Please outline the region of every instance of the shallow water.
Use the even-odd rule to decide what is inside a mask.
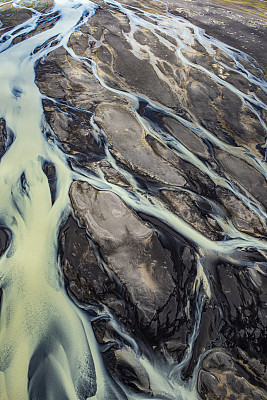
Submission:
[[[101,85],[112,93],[124,97],[138,122],[153,138],[208,177],[217,186],[227,189],[258,217],[266,229],[266,206],[229,173],[221,174],[168,132],[161,128],[149,115],[156,113],[171,117],[190,130],[202,140],[212,157],[212,149],[216,148],[247,162],[265,178],[267,171],[264,157],[260,158],[251,148],[226,143],[202,125],[196,117],[184,118],[173,109],[143,94],[110,86],[101,75],[94,57],[78,56],[68,44],[70,36],[84,24],[88,24],[100,5],[86,0],[55,0],[53,7],[47,14],[47,21],[55,15],[60,16],[49,29],[30,34],[40,25],[45,12],[35,11],[35,2],[31,2],[32,18],[4,33],[0,39],[0,116],[5,122],[10,143],[7,147],[0,164],[0,181],[1,191],[0,210],[1,226],[7,229],[11,236],[10,245],[0,260],[2,296],[0,322],[0,399],[7,399],[125,399],[152,398],[144,393],[137,393],[108,373],[102,359],[102,350],[93,333],[91,322],[102,314],[98,308],[91,308],[70,299],[65,289],[58,254],[58,233],[70,213],[69,189],[73,181],[83,181],[102,191],[114,193],[136,212],[160,221],[190,242],[196,250],[198,261],[193,294],[196,306],[191,315],[192,323],[187,350],[179,363],[168,364],[155,354],[154,361],[141,352],[134,338],[124,332],[117,320],[113,319],[117,330],[126,341],[131,358],[136,358],[148,374],[151,392],[158,399],[197,399],[196,381],[198,368],[203,356],[195,364],[191,379],[183,382],[182,371],[190,363],[195,342],[199,334],[204,299],[215,296],[210,282],[214,259],[232,263],[239,268],[260,270],[266,267],[266,261],[257,263],[249,255],[250,249],[257,249],[264,258],[267,247],[266,236],[255,236],[238,229],[213,199],[205,199],[212,207],[212,217],[224,233],[224,240],[212,240],[169,209],[154,191],[144,189],[133,173],[122,166],[110,151],[105,129],[100,129],[92,113],[90,132],[104,147],[104,159],[131,183],[131,189],[109,182],[100,168],[91,171],[72,164],[73,157],[67,154],[46,121],[42,100],[48,99],[60,107],[60,101],[40,93],[35,81],[35,68],[39,60],[45,60],[49,54],[63,46],[74,60],[90,69]],[[124,38],[131,46],[133,55],[141,59],[142,45],[134,38],[134,33],[142,28],[147,29],[166,47],[174,48],[183,68],[190,67],[205,74],[216,84],[226,88],[235,95],[265,129],[267,128],[261,114],[267,107],[263,100],[253,92],[242,91],[207,64],[190,60],[196,42],[206,50],[206,58],[215,59],[218,48],[231,62],[231,66],[218,62],[226,72],[233,69],[246,81],[266,94],[267,86],[260,68],[251,57],[220,42],[182,18],[173,16],[165,9],[153,11],[150,7],[132,7],[112,0],[101,2],[101,7],[121,13],[128,21],[131,30],[124,32]],[[55,166],[56,188],[52,194],[48,178],[44,171],[46,163]],[[165,79],[156,65],[155,54],[146,46],[149,61],[160,78]],[[176,188],[170,184],[161,183],[158,190]],[[27,7],[24,2],[14,0],[13,5],[19,8]],[[14,39],[23,33],[25,38],[15,44]],[[142,101],[145,105],[144,112],[139,112]],[[202,197],[192,192],[192,196],[198,200]]]

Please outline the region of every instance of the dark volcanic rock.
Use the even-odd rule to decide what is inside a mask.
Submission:
[[[7,32],[13,28],[25,22],[32,17],[33,11],[28,7],[22,7],[14,6],[12,3],[3,1],[1,5],[0,18],[0,26],[1,34]],[[44,12],[48,11],[54,4],[53,0],[40,0],[36,1],[32,1],[31,5],[33,9]],[[18,37],[13,42],[14,44],[18,42]],[[8,38],[8,34],[7,37],[2,39],[4,42]]]
[[[210,2],[209,0],[192,0],[189,2],[185,0],[168,0],[169,11],[174,14],[179,15],[191,21],[207,31],[207,33],[215,37],[236,48],[244,51],[257,59],[264,68],[267,64],[266,53],[266,43],[262,39],[266,34],[266,15],[267,9],[264,1],[256,0],[252,1],[248,0],[244,1],[227,0],[223,2],[217,1]]]
[[[196,202],[192,196],[186,192],[182,192],[162,191],[161,193],[163,197],[170,205],[174,212],[184,220],[206,236],[213,240],[218,240],[222,238],[222,232],[219,226],[217,225],[215,220],[209,217],[209,213],[205,217],[204,211],[199,208]]]
[[[5,151],[5,144],[6,130],[5,123],[3,119],[0,119],[0,157],[2,157]]]
[[[69,163],[76,172],[77,165],[85,170],[84,179],[91,183],[90,176],[97,176],[97,189],[86,182],[76,181],[71,185],[70,196],[73,213],[60,233],[60,254],[67,288],[72,298],[109,311],[113,317],[97,318],[92,324],[97,341],[108,349],[102,356],[111,375],[134,390],[152,396],[146,372],[118,328],[118,322],[127,333],[131,333],[146,354],[153,350],[170,363],[185,360],[180,377],[190,378],[199,359],[205,354],[198,376],[198,388],[203,399],[266,399],[265,343],[266,331],[266,253],[264,247],[266,232],[266,180],[263,173],[265,168],[266,112],[260,101],[266,102],[266,94],[260,78],[264,73],[252,59],[221,45],[178,16],[186,17],[213,31],[219,37],[223,32],[227,43],[234,44],[230,34],[237,31],[261,34],[265,31],[263,4],[258,22],[253,5],[247,4],[252,15],[245,12],[245,5],[229,4],[168,1],[168,12],[165,3],[124,1],[125,13],[99,0],[95,15],[71,35],[68,45],[77,57],[62,48],[53,51],[36,65],[36,82],[41,92],[50,98],[43,101],[46,118],[56,137],[58,145],[68,156]],[[141,207],[138,214],[112,191],[130,196],[143,196],[176,220],[181,219],[180,227],[174,230],[156,212],[146,216]],[[253,37],[250,42],[240,34],[237,39],[238,45],[263,62],[263,41]],[[199,243],[193,243],[183,237],[183,228],[189,226],[198,235]],[[52,193],[55,188],[53,166],[44,166]],[[135,22],[129,20],[130,12],[135,12]],[[91,60],[96,64],[94,74],[90,66]]]
[[[0,257],[4,254],[8,247],[10,243],[10,233],[4,228],[0,227]]]
[[[114,194],[95,190],[86,183],[74,182],[71,188],[70,195],[75,214],[88,233],[90,238],[89,243],[84,228],[79,228],[71,218],[62,231],[61,236],[64,272],[69,284],[70,289],[79,300],[89,302],[96,301],[106,305],[125,326],[126,330],[130,329],[150,347],[155,346],[164,354],[168,354],[175,360],[180,360],[185,351],[190,323],[186,308],[188,301],[184,293],[190,293],[194,284],[195,266],[193,253],[187,245],[177,242],[172,244],[173,240],[163,231],[157,236],[154,230],[134,213]],[[107,323],[101,323],[101,331],[114,338]],[[103,334],[99,334],[100,323],[96,321],[95,329],[99,340],[103,341]],[[167,246],[168,250],[162,246]]]
[[[9,147],[13,143],[14,139],[14,135],[12,131],[6,126],[6,123],[4,119],[0,118],[0,158],[3,156]]]
[[[138,393],[142,393],[151,396],[153,395],[150,386],[149,378],[147,372],[144,367],[136,357],[133,351],[129,349],[124,348],[122,349],[116,350],[113,352],[110,351],[105,354],[104,360],[105,360],[111,375],[123,383],[127,385],[133,390]]]
[[[43,138],[49,143],[40,162],[43,172],[37,178],[50,186],[51,212],[70,210],[70,214],[60,230],[58,253],[65,285],[69,296],[89,319],[110,378],[114,378],[119,392],[123,384],[141,397],[163,399],[178,398],[180,394],[154,393],[148,371],[163,364],[170,388],[195,386],[204,400],[266,400],[267,264],[267,240],[266,129],[267,115],[266,72],[267,50],[266,46],[267,8],[265,1],[153,0],[114,2],[95,0],[97,7],[91,17],[91,2],[83,2],[81,13],[62,41],[61,33],[54,33],[53,27],[65,17],[59,1],[59,11],[51,11],[53,0],[2,2],[0,6],[0,43],[24,65],[19,50],[34,42],[25,62],[35,61],[35,82],[40,90],[44,113],[41,123]],[[4,120],[0,117],[0,161],[2,165],[9,147],[16,145],[16,139]],[[19,214],[21,201],[27,204],[35,200],[34,189],[21,193],[21,182],[18,177],[9,191]],[[0,226],[0,256],[3,261],[11,240],[11,230]],[[7,105],[7,113],[24,111],[22,99],[15,96]],[[61,165],[68,170],[62,203],[59,191],[63,179]],[[26,182],[28,167],[26,159],[21,181]],[[14,71],[14,85],[25,78]],[[27,21],[36,16],[36,24],[27,28]],[[9,218],[20,227],[18,215]],[[79,12],[81,4],[70,2]],[[35,42],[37,34],[47,39]],[[2,185],[6,185],[5,176],[1,176]],[[62,180],[57,185],[57,172]],[[30,99],[25,105],[31,110]],[[8,343],[5,350],[10,358]]]
[[[8,4],[1,5],[1,10],[0,19],[1,25],[0,25],[2,29],[8,30],[13,27],[22,23],[29,19],[32,15],[31,11],[27,9],[22,9],[13,7],[10,3],[6,3]]]
[[[61,232],[59,240],[60,240],[60,251],[62,258],[62,262],[64,274],[68,282],[68,286],[73,293],[80,301],[89,302],[98,301],[102,299],[104,294],[107,290],[106,288],[109,282],[108,276],[99,264],[94,250],[90,244],[84,228],[79,227],[73,218],[70,216],[67,222]]]
[[[128,111],[126,107],[122,107],[109,105],[102,105],[97,108],[95,121],[103,128],[109,140],[116,157],[124,164],[129,167],[134,171],[145,175],[152,179],[155,178],[159,180],[170,184],[182,186],[186,183],[185,179],[179,174],[178,170],[171,166],[170,164],[156,156],[149,146],[145,146],[143,139],[145,133],[143,127],[139,124],[134,115]]]
[[[267,191],[267,186],[265,177],[262,174],[242,160],[238,159],[238,158],[228,154],[220,151],[216,151],[216,157],[223,166],[226,171],[230,174],[246,189],[262,204],[267,207],[266,199]]]
[[[262,236],[266,235],[265,234],[265,230],[262,223],[257,215],[251,210],[243,204],[241,200],[240,200],[232,193],[228,190],[218,187],[216,189],[216,195],[218,196],[218,200],[223,204],[229,214],[231,219],[237,228],[241,231]],[[247,185],[247,180],[244,184]]]
[[[220,351],[211,351],[203,361],[202,368],[199,373],[198,381],[199,391],[202,398],[207,400],[224,399],[238,400],[240,399],[244,400],[249,399],[265,399],[267,392],[257,388],[247,381],[248,376],[241,365],[233,360],[228,354]]]
[[[158,309],[167,302],[175,287],[172,275],[172,263],[168,252],[162,248],[152,229],[141,221],[135,214],[128,209],[118,196],[111,193],[99,192],[85,183],[75,182],[72,186],[70,194],[72,202],[76,215],[85,225],[94,242],[101,248],[102,255],[108,267],[118,278],[129,294],[132,301],[137,307],[139,318],[144,325],[148,325]]]
[[[64,101],[79,109],[87,111],[92,111],[99,102],[110,100],[111,101],[117,100],[118,96],[114,95],[103,88],[88,66],[83,66],[77,61],[70,56],[64,48],[59,48],[48,55],[45,60],[39,62],[36,68],[36,82],[42,92],[48,96],[61,101]]]

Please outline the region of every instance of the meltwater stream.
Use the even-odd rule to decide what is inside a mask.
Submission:
[[[42,102],[47,97],[42,95],[35,83],[35,68],[38,61],[47,57],[49,53],[63,46],[76,61],[89,67],[103,87],[126,98],[140,123],[154,138],[207,175],[215,184],[231,191],[266,224],[266,211],[259,201],[226,176],[221,176],[169,134],[157,129],[138,113],[140,97],[132,93],[109,87],[98,73],[97,66],[93,59],[77,56],[67,44],[72,33],[90,20],[100,6],[87,0],[55,0],[53,7],[46,15],[57,18],[49,29],[38,31],[38,26],[45,13],[34,10],[34,1],[30,19],[3,34],[0,41],[0,117],[4,120],[11,143],[2,157],[0,164],[0,224],[10,232],[11,241],[9,247],[0,260],[0,275],[2,292],[0,322],[0,400],[44,399],[73,400],[95,399],[99,400],[152,398],[144,393],[138,394],[120,382],[115,380],[106,372],[99,345],[95,338],[91,325],[92,317],[87,311],[73,303],[66,293],[60,270],[57,250],[59,229],[70,213],[69,189],[74,180],[85,181],[97,189],[113,192],[135,211],[156,217],[172,229],[192,242],[198,250],[198,272],[196,277],[195,288],[197,306],[187,351],[181,363],[170,367],[159,360],[152,362],[139,352],[135,340],[121,331],[148,375],[153,398],[186,400],[197,399],[196,382],[197,366],[191,381],[183,382],[181,378],[181,370],[190,360],[195,340],[198,334],[202,307],[202,298],[212,296],[206,266],[210,259],[219,254],[226,260],[253,268],[253,263],[246,258],[244,249],[256,248],[263,252],[267,250],[267,241],[239,231],[219,212],[214,218],[231,240],[212,241],[165,207],[163,203],[139,187],[138,181],[118,164],[109,149],[104,131],[99,128],[93,117],[91,123],[94,136],[105,143],[105,159],[132,183],[131,190],[107,181],[100,169],[97,173],[70,166],[68,154],[64,153],[45,119]],[[131,33],[125,36],[136,55],[140,54],[141,47],[134,38],[133,33],[141,27],[151,30],[164,45],[171,45],[166,37],[174,37],[178,41],[177,54],[184,66],[190,65],[206,73],[210,78],[231,90],[246,104],[265,127],[259,110],[267,109],[266,105],[254,95],[244,93],[209,70],[186,59],[182,50],[190,46],[193,35],[210,54],[215,46],[232,58],[238,67],[238,73],[265,92],[267,85],[263,78],[248,71],[241,61],[254,63],[243,53],[238,53],[181,18],[175,19],[168,14],[155,15],[150,11],[134,9],[112,0],[107,0],[100,4],[118,10],[127,18],[131,26]],[[175,114],[167,107],[154,102],[145,96],[141,99],[155,109],[174,118],[195,133],[203,140],[250,163],[265,177],[267,172],[265,163],[246,149],[232,146],[223,142],[196,121],[190,122]],[[55,167],[57,180],[55,197],[53,200],[48,178],[44,171],[47,163]],[[11,3],[17,8],[27,7],[20,0]],[[13,39],[25,33],[25,39],[15,44]]]

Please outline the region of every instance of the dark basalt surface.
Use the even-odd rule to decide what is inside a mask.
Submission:
[[[69,190],[71,213],[59,232],[59,255],[67,292],[76,304],[93,305],[113,316],[93,321],[94,332],[99,344],[108,346],[102,357],[111,375],[130,386],[133,390],[153,396],[146,372],[116,327],[115,320],[125,332],[133,337],[147,357],[160,357],[167,365],[177,365],[185,360],[179,373],[184,380],[190,379],[198,368],[197,389],[202,399],[262,400],[267,398],[266,373],[267,293],[266,256],[266,224],[267,190],[266,179],[260,166],[264,164],[266,148],[266,109],[258,104],[267,102],[266,92],[256,79],[248,79],[251,73],[260,80],[266,71],[267,60],[266,35],[267,17],[265,1],[260,7],[258,2],[229,2],[167,1],[168,5],[147,0],[140,2],[123,1],[124,6],[140,17],[137,29],[124,12],[101,1],[95,15],[71,35],[68,45],[77,57],[62,47],[56,49],[36,65],[36,82],[42,94],[46,119],[54,133],[57,144],[68,155],[70,168],[104,178],[105,188],[75,179]],[[160,30],[160,22],[144,14],[145,10],[158,17],[178,18],[182,16],[222,41],[248,53],[250,58],[240,60],[246,70],[243,74],[230,55],[211,42],[212,51],[207,48],[190,26],[176,38]],[[16,14],[3,14],[3,31],[28,18],[18,10]],[[0,120],[0,157],[13,136],[6,131],[4,121]],[[53,198],[56,192],[56,172],[53,165],[45,165],[44,170],[48,178]],[[159,213],[142,209],[135,197],[136,193],[158,207]],[[222,245],[241,239],[245,241],[227,253]],[[0,250],[6,246],[4,232],[0,231]],[[180,39],[188,44],[177,55]],[[168,222],[182,221],[177,230]],[[44,22],[42,29],[48,29],[52,21]],[[154,30],[146,22],[153,24]]]
[[[50,101],[44,101],[47,120],[67,153],[73,154],[73,165],[88,169],[101,168],[107,181],[131,190],[132,184],[104,158],[106,145],[120,167],[137,178],[146,189],[163,202],[165,207],[212,241],[224,240],[226,233],[214,217],[214,203],[222,213],[241,232],[257,237],[265,237],[266,229],[262,220],[227,188],[217,185],[203,172],[145,130],[129,107],[122,92],[132,92],[144,98],[137,113],[153,126],[169,133],[222,177],[231,177],[265,207],[267,195],[266,180],[248,161],[215,147],[212,152],[200,138],[174,118],[160,111],[161,107],[166,107],[176,114],[191,122],[196,120],[224,143],[233,146],[247,146],[254,155],[263,158],[266,133],[261,123],[234,92],[216,82],[205,73],[190,66],[183,68],[170,43],[168,48],[148,29],[142,28],[133,33],[134,43],[141,48],[141,56],[137,56],[126,37],[131,31],[127,18],[118,12],[99,8],[89,22],[71,36],[69,45],[77,55],[91,58],[96,62],[98,74],[109,87],[121,92],[110,91],[103,87],[86,66],[82,66],[62,48],[53,52],[36,67],[36,81],[42,93],[57,100],[56,108]],[[188,350],[189,339],[197,317],[198,298],[194,296],[197,273],[197,254],[193,244],[155,219],[143,214],[137,215],[115,194],[97,190],[86,183],[74,182],[69,193],[74,212],[60,233],[60,250],[67,288],[79,301],[104,305],[116,316],[127,332],[131,332],[144,350],[151,349],[169,361],[180,362]],[[192,351],[191,358],[183,370],[183,378],[190,377],[199,357],[214,348],[202,361],[198,382],[199,393],[205,399],[266,399],[265,352],[266,318],[266,278],[261,270],[243,268],[242,262],[237,265],[213,257],[207,260],[204,268],[207,272],[212,296],[202,301],[198,332]],[[262,90],[249,82],[233,70],[220,70],[221,66],[212,61],[205,49],[195,42],[192,53],[184,51],[184,55],[192,62],[212,70],[243,93],[256,93],[263,101],[267,97]],[[116,346],[108,351],[105,356],[111,372],[137,390],[147,391],[144,371],[136,375],[136,368],[123,359],[123,350],[116,350]],[[94,322],[94,330],[99,343],[107,343],[118,340],[118,334],[108,320]],[[106,134],[98,144],[90,133],[90,119],[93,114],[96,125]],[[263,266],[266,262],[265,254],[247,251],[243,257]],[[234,64],[218,51],[217,56],[229,65]],[[260,55],[261,45],[253,48],[252,56]],[[203,6],[193,4],[200,12],[205,13]],[[259,38],[265,28],[263,23],[258,30]],[[172,13],[176,4],[172,3],[169,8]],[[128,372],[127,377],[122,375],[125,368]],[[155,106],[147,103],[146,99],[152,101]],[[209,24],[210,34],[214,25]],[[244,21],[242,27],[247,35]],[[221,16],[217,9],[217,20]]]
[[[168,0],[168,4],[170,12],[188,19],[197,25],[205,29],[207,33],[222,40],[226,43],[247,53],[256,58],[262,67],[266,67],[267,60],[265,43],[263,39],[266,34],[266,28],[267,24],[266,13],[267,8],[266,1],[254,0],[242,0],[238,1],[226,0],[216,1],[211,3],[209,0],[200,1],[196,0],[186,1]]]

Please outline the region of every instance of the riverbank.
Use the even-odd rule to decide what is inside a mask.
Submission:
[[[232,46],[249,54],[257,60],[266,73],[267,63],[267,2],[263,1],[246,1],[216,0],[218,1],[200,0],[168,0],[167,3],[171,13],[182,16],[203,29],[212,36]]]

